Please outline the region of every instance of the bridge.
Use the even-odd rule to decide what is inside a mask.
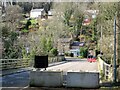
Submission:
[[[79,82],[80,84],[80,80],[77,80],[83,78],[83,76],[87,74],[88,74],[86,79],[89,79],[87,80],[93,79],[93,80],[90,80],[94,83],[97,82],[96,85],[100,84],[99,83],[98,81],[99,81],[99,69],[97,68],[101,68],[99,66],[99,62],[92,62],[94,63],[87,62],[87,60],[86,59],[70,58],[66,58],[66,61],[59,61],[59,62],[57,61],[55,62],[56,59],[54,57],[53,62],[49,63],[49,67],[45,69],[47,70],[45,72],[44,69],[38,70],[43,73],[40,73],[41,77],[42,76],[43,79],[48,81],[52,81],[50,80],[54,78],[60,78],[56,81],[59,81],[59,85],[60,83],[62,86],[63,87],[72,87],[73,83]],[[0,82],[4,88],[7,87],[29,87],[31,83],[31,82],[33,79],[36,80],[36,78],[39,80],[41,79],[38,77],[36,77],[35,78],[31,75],[36,75],[36,73],[33,74],[33,72],[37,72],[36,71],[33,67],[29,67],[28,69],[28,67],[30,64],[31,63],[27,64],[27,66],[22,67],[18,69],[12,69],[8,70],[8,69],[3,70],[3,74],[5,75],[1,75],[0,80]],[[49,71],[50,73],[52,71],[51,75],[56,76],[54,77],[50,77],[52,78],[49,80],[49,79],[48,76],[47,76],[48,79],[45,79],[46,77],[43,77],[44,76],[48,74],[50,75]],[[54,72],[57,73],[57,77],[54,73]],[[83,81],[84,83],[89,82],[87,81]],[[33,86],[37,83],[35,82],[34,85],[32,81]],[[49,82],[52,83],[56,83],[58,82]],[[71,82],[75,80],[77,82]],[[98,78],[98,79],[94,79],[92,78]],[[47,72],[47,74],[43,74],[45,73]],[[61,79],[62,80],[62,84],[61,83]],[[29,61],[28,59],[25,60]],[[80,85],[76,86],[79,87],[79,86]],[[40,83],[42,82],[37,82]],[[24,65],[23,63],[22,65]],[[83,75],[81,75],[82,73]],[[45,82],[47,81],[43,81]],[[76,85],[75,83],[74,85]],[[81,85],[83,85],[82,83]],[[84,87],[86,87],[85,85]],[[95,80],[95,82],[94,81]]]

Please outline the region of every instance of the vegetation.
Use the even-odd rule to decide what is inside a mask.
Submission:
[[[20,48],[21,50],[20,46],[17,46],[16,44],[18,36],[18,33],[17,33],[13,31],[9,31],[9,28],[7,26],[3,26],[2,29],[2,40],[4,43],[4,52],[2,53],[2,57],[7,59],[8,58],[19,58],[20,57],[20,53],[17,52],[20,52]]]
[[[82,40],[77,36],[83,36],[87,39],[84,41],[88,43],[88,48],[93,40],[95,48],[97,44],[97,49],[103,52],[105,57],[107,60],[111,60],[113,57],[113,44],[111,44],[111,42],[113,43],[113,24],[114,16],[116,11],[119,11],[118,8],[119,5],[116,3],[80,3],[71,2],[67,3],[29,3],[25,2],[25,3],[20,2],[12,6],[8,6],[6,9],[6,14],[3,20],[5,25],[3,28],[4,33],[6,33],[5,36],[8,32],[7,31],[8,28],[9,33],[6,37],[4,36],[6,38],[9,36],[11,39],[11,43],[17,42],[17,49],[21,48],[24,49],[20,52],[23,58],[26,54],[28,57],[35,54],[41,55],[46,54],[53,53],[55,56],[54,48],[57,52],[57,44],[58,39],[62,37],[63,38],[70,37],[72,36],[74,40],[78,40],[78,41]],[[27,13],[29,13],[32,8],[45,8],[46,13],[52,8],[55,12],[53,17],[51,21],[49,19],[42,23],[38,20],[32,19],[26,20],[23,16]],[[94,18],[88,26],[84,26],[82,25],[84,18],[85,20],[84,11],[88,9],[99,10],[99,15],[98,13],[97,18]],[[5,45],[9,43],[3,38],[3,42],[5,43],[4,48],[11,45]],[[22,22],[22,24],[24,27],[23,26],[19,33],[18,31],[18,27],[20,27]],[[5,56],[7,52],[3,50],[4,56],[3,54],[3,58],[7,58]],[[29,47],[29,53],[27,54],[26,48]],[[87,50],[88,49],[84,48],[83,52]],[[21,35],[22,32],[27,34]],[[36,31],[34,32],[30,32],[30,30]],[[101,35],[101,28],[102,30],[102,37]],[[12,43],[11,46],[15,46]],[[22,52],[23,50],[24,54],[23,56]],[[16,52],[12,49],[14,53]],[[14,39],[12,39],[13,37],[14,35]],[[13,58],[14,54],[11,58]],[[11,50],[10,48],[8,51]],[[86,55],[82,55],[85,56],[86,58]],[[38,27],[35,26],[38,25]],[[14,57],[17,58],[19,57]]]
[[[80,49],[80,54],[82,58],[87,58],[88,52],[88,48],[82,47]]]
[[[97,20],[99,20],[97,23],[98,30],[97,34],[98,32],[98,38],[97,36],[98,40],[98,45],[99,49],[103,52],[105,60],[107,60],[107,62],[112,63],[111,60],[113,57],[113,48],[114,42],[113,44],[114,38],[113,36],[114,34],[113,26],[115,14],[117,11],[117,3],[99,3],[99,7],[98,8],[100,13],[97,18]],[[100,36],[101,35],[103,36]]]

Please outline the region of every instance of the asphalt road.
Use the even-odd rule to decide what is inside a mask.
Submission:
[[[2,77],[2,87],[23,87],[28,86],[29,82],[29,75],[30,71],[24,71],[26,72],[17,73],[9,75],[6,75]],[[1,77],[0,76],[0,78],[1,78]]]
[[[51,67],[47,68],[47,70],[54,70],[67,71],[77,71],[90,72],[98,72],[98,64],[97,66],[98,63],[97,62],[93,62],[91,63],[86,60],[88,59],[82,59],[74,58],[74,60],[70,58],[67,58],[67,61],[69,62],[66,63]]]
[[[97,62],[92,62],[94,63],[87,62],[87,61],[86,59],[82,59],[82,60],[74,58],[75,59],[67,58],[67,60],[68,62],[56,65],[57,66],[52,66],[47,68],[47,70],[55,70],[70,71],[84,71],[82,72],[87,71],[87,72],[96,71],[94,72],[98,71],[98,69]],[[14,74],[6,75],[2,77],[0,77],[0,86],[2,83],[2,87],[25,87],[29,85],[29,75],[30,71],[25,71],[23,72],[16,73]]]

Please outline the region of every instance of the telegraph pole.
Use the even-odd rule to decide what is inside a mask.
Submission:
[[[114,80],[113,80],[115,84],[116,80],[116,15],[115,13],[114,24]]]
[[[100,43],[101,41],[100,46],[100,55],[102,52],[102,40],[103,42],[102,37],[103,33],[102,32],[102,28],[103,30],[102,26],[102,24],[100,30],[101,28],[101,39]]]

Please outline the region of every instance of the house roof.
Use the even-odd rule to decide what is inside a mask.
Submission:
[[[74,42],[70,45],[73,46],[84,46],[85,43],[83,42]]]

